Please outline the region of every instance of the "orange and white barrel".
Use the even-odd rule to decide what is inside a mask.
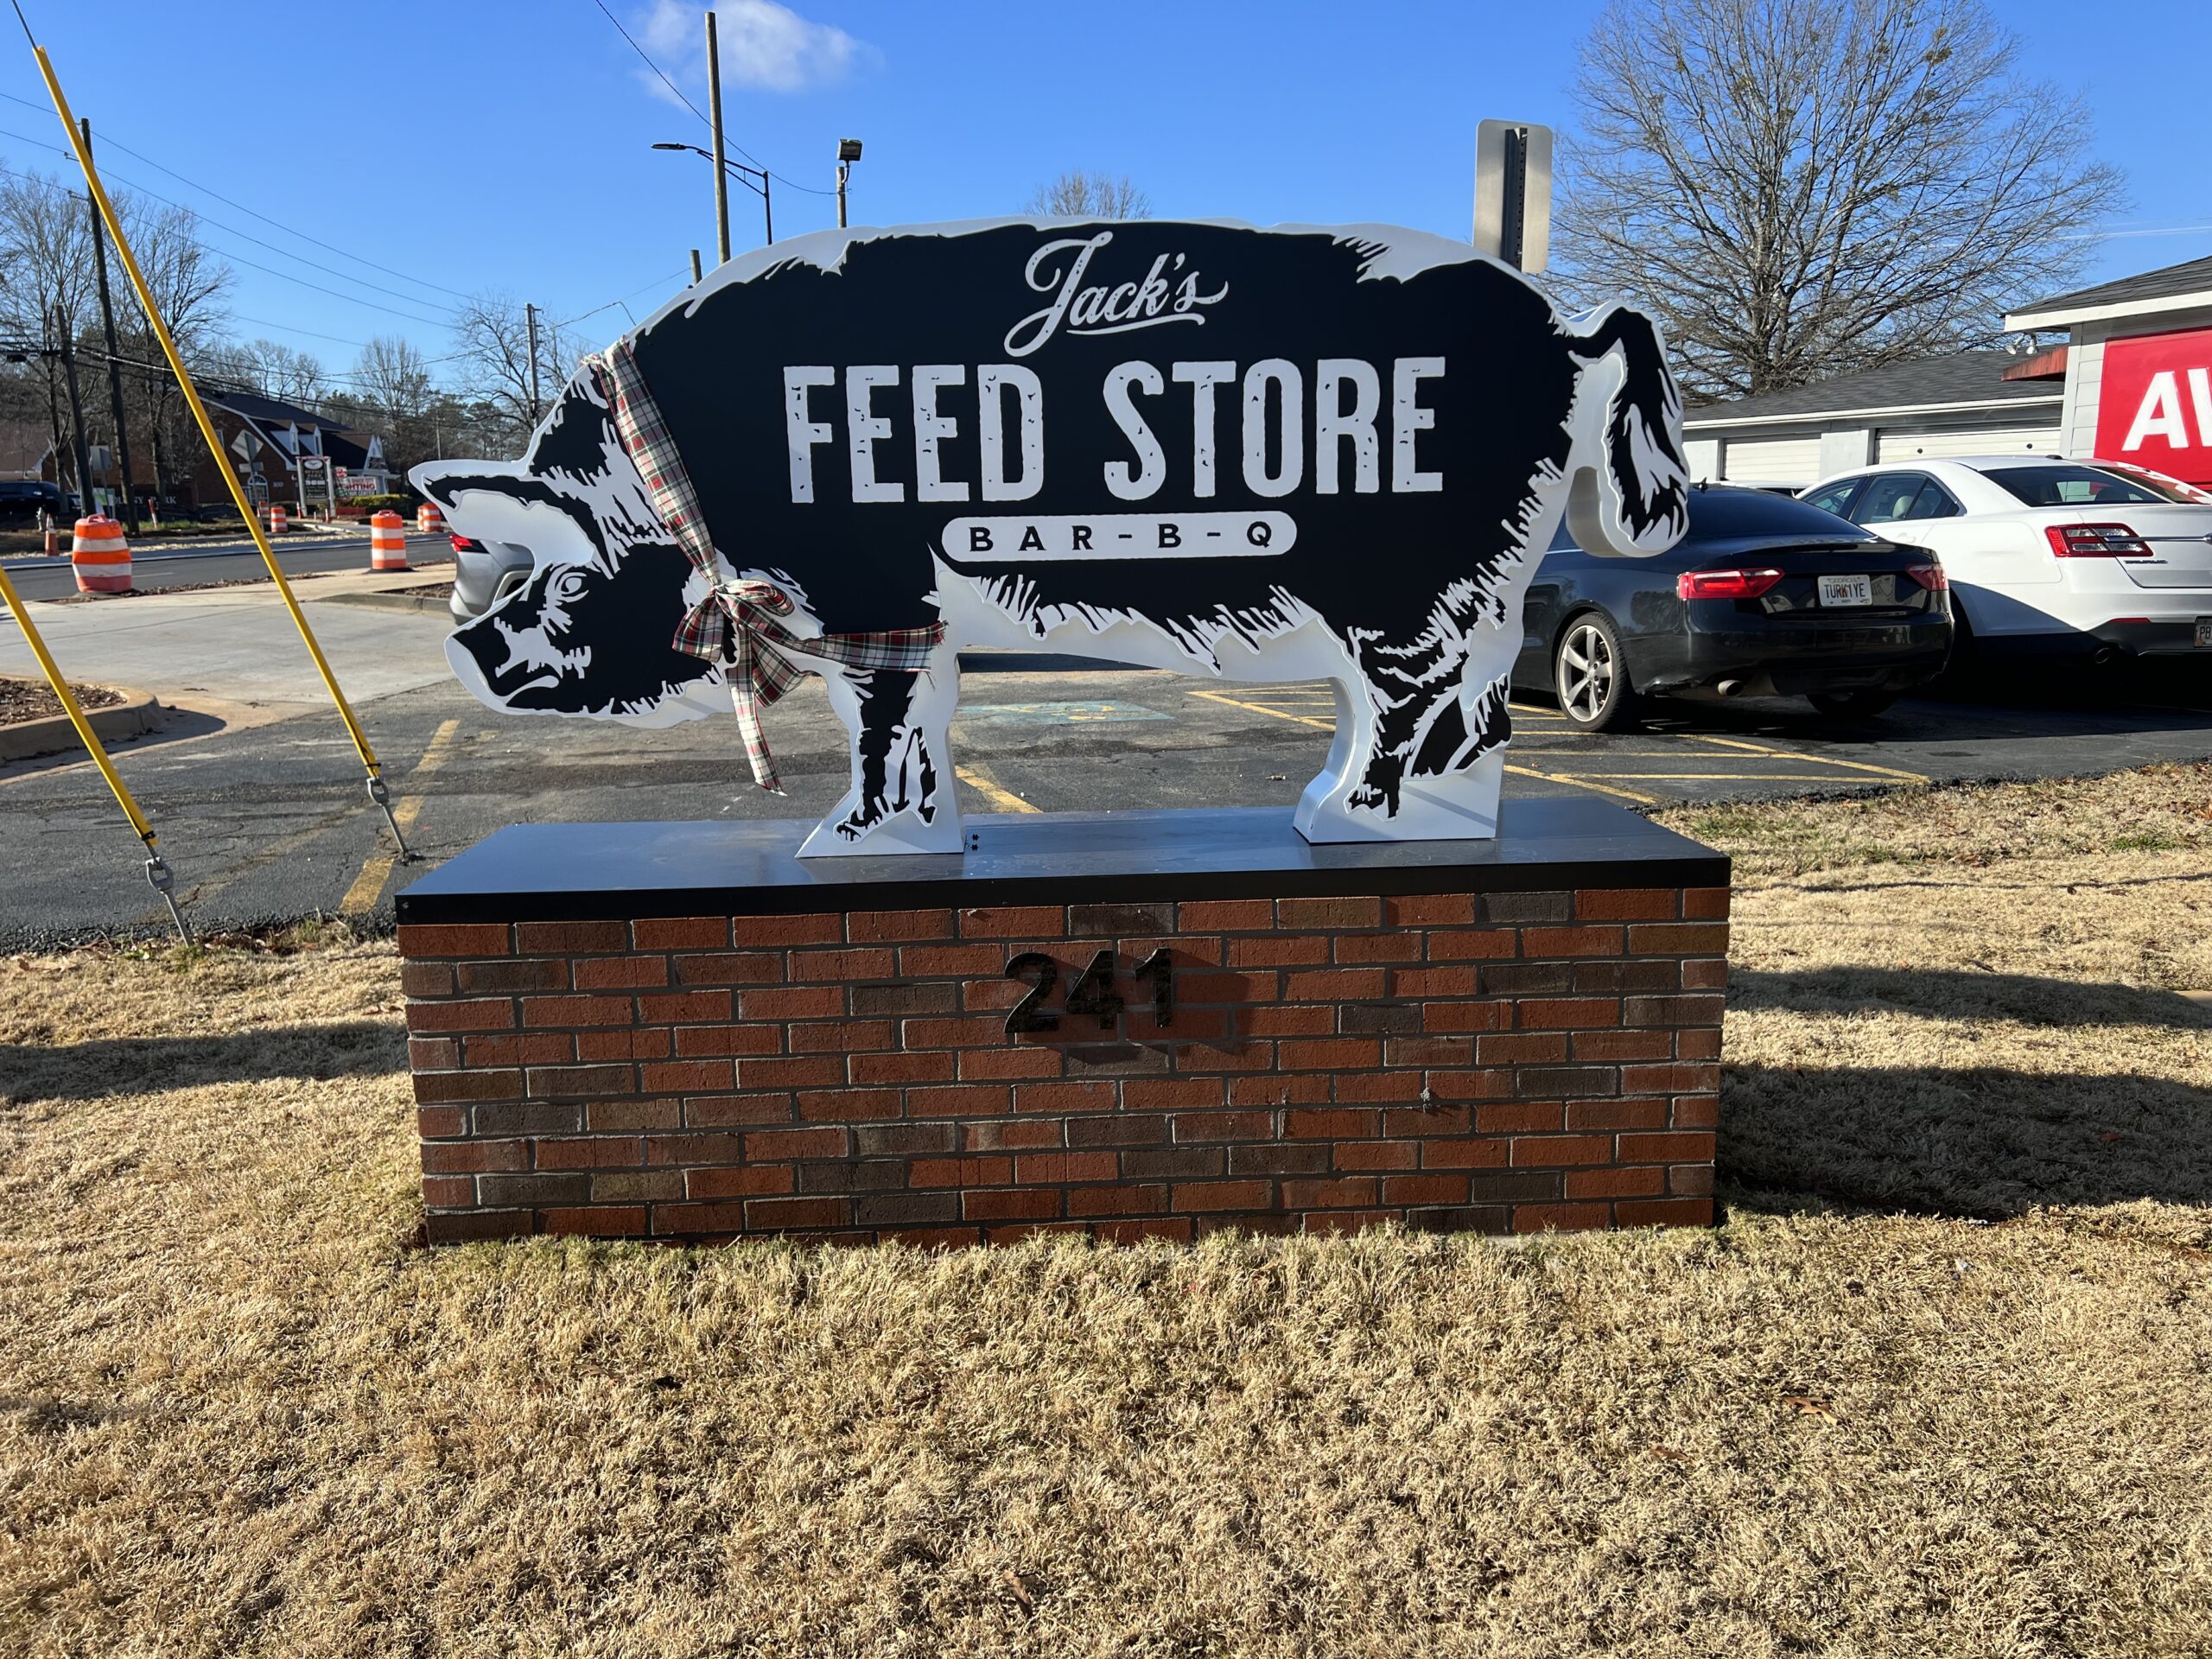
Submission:
[[[443,521],[442,511],[435,504],[426,501],[418,506],[416,528],[419,533],[429,537],[443,531]]]
[[[283,505],[272,503],[267,507],[267,523],[269,531],[273,534],[285,532],[288,527],[288,515],[286,508]]]
[[[404,519],[397,512],[387,510],[378,512],[371,519],[371,570],[375,571],[405,571],[410,569],[406,557],[406,539]]]
[[[76,520],[72,559],[78,589],[88,593],[119,593],[131,590],[131,556],[122,526],[112,519],[97,513]]]

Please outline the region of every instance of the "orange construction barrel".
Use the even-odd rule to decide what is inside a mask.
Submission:
[[[122,525],[104,515],[96,513],[75,521],[72,563],[79,590],[88,593],[119,593],[131,590],[131,556]]]
[[[267,509],[267,520],[269,531],[273,534],[285,532],[288,527],[288,515],[286,508],[280,504],[271,503]]]
[[[406,540],[404,518],[397,512],[386,509],[375,513],[371,520],[371,570],[375,571],[405,571],[410,569],[406,557]]]
[[[442,511],[435,504],[426,501],[418,506],[416,528],[419,533],[427,536],[441,533],[444,528]]]

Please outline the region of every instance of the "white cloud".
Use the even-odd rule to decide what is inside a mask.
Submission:
[[[811,21],[773,0],[715,0],[722,76],[727,86],[790,92],[836,83],[874,49],[840,28]],[[681,84],[703,85],[705,77],[703,27],[696,0],[657,0],[639,32],[644,48]],[[650,71],[639,73],[650,90],[668,102],[678,102]]]

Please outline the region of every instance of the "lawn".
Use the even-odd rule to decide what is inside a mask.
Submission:
[[[2179,993],[2212,987],[2212,767],[2164,767],[2116,778],[1672,814],[1739,858],[1722,1131],[1725,1223],[1714,1230],[1500,1241],[1398,1235],[1129,1249],[1039,1241],[994,1253],[529,1245],[416,1250],[416,1174],[394,957],[381,942],[22,957],[0,971],[0,1655],[1265,1655],[2183,1656],[2212,1642],[2212,1009]]]

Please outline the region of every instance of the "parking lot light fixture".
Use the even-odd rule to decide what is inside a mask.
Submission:
[[[850,164],[861,158],[862,141],[849,137],[840,139],[837,152],[836,188],[839,228],[845,228],[848,223],[847,210],[847,188]]]

